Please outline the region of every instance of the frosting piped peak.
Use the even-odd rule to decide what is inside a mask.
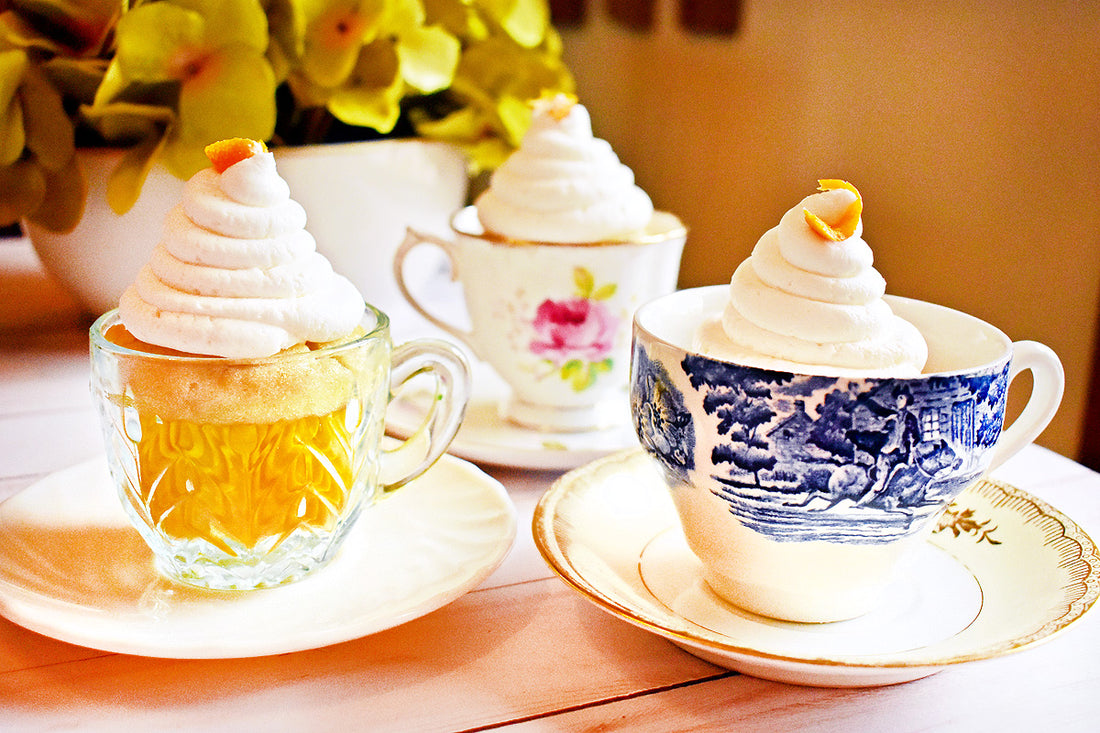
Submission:
[[[608,142],[594,136],[588,110],[569,95],[560,94],[538,100],[534,106],[531,124],[520,145],[491,176],[489,187],[475,202],[479,219],[486,230],[509,238],[552,243],[589,243],[630,239],[643,231],[653,215],[654,208],[649,196],[635,184],[633,171],[621,162]]]
[[[862,198],[854,186],[842,181],[822,180],[820,192],[806,197],[782,216],[779,224],[763,234],[748,257],[736,268],[730,284],[728,301],[722,314],[706,320],[696,334],[696,348],[714,356],[759,367],[827,374],[852,373],[863,375],[917,376],[927,360],[927,344],[917,328],[894,314],[884,297],[887,283],[873,265],[873,252],[862,236]]]
[[[278,175],[273,155],[261,144],[247,147],[235,141],[210,155],[215,166],[201,170],[185,183],[182,201],[166,216],[163,234],[150,259],[120,299],[119,313],[125,327],[141,341],[187,353],[234,358],[263,358],[300,343],[332,341],[347,336],[356,328],[365,310],[363,298],[352,283],[335,272],[305,228],[306,212],[290,195],[288,184]]]

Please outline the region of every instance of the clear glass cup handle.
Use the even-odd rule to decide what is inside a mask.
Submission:
[[[1033,382],[1032,390],[1025,408],[1002,433],[994,449],[992,460],[987,470],[991,471],[1034,440],[1046,427],[1058,409],[1064,390],[1064,368],[1054,351],[1042,344],[1032,341],[1019,341],[1012,344],[1013,354],[1008,378],[1010,383],[1020,373],[1028,369],[1032,372]]]
[[[391,399],[401,385],[418,375],[429,374],[436,380],[430,407],[419,428],[407,439],[395,448],[383,451],[381,471],[381,483],[383,492],[391,492],[424,473],[446,451],[461,425],[470,396],[470,371],[466,358],[457,347],[439,339],[417,339],[394,348],[391,366]]]

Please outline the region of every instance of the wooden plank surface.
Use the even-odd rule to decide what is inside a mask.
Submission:
[[[621,621],[596,608],[554,576],[536,550],[529,527],[536,502],[559,474],[487,467],[507,489],[520,514],[518,539],[504,562],[479,588],[438,611],[375,635],[316,650],[242,660],[163,660],[99,652],[47,638],[0,618],[0,730],[307,730],[448,731],[502,729],[521,731],[805,730],[810,731],[1044,730],[1095,731],[1100,716],[1100,614],[1093,611],[1064,634],[1036,648],[1003,658],[952,668],[924,680],[891,687],[852,690],[807,688],[758,680],[700,661],[663,639]],[[97,419],[87,391],[86,324],[55,295],[43,302],[62,305],[49,319],[25,308],[8,319],[19,324],[5,328],[0,314],[0,500],[45,476],[102,450]],[[1030,447],[999,470],[995,476],[1042,497],[1100,538],[1100,475],[1042,448]],[[24,272],[16,280],[24,288],[36,281]],[[0,283],[9,284],[4,267],[0,258]]]

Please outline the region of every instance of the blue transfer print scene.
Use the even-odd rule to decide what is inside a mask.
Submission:
[[[943,502],[980,476],[989,451],[1000,435],[1007,389],[1007,368],[972,375],[910,379],[850,379],[808,376],[744,367],[690,355],[680,364],[692,389],[701,394],[705,413],[713,418],[712,491],[730,504],[730,511],[747,526],[778,541],[817,539],[834,542],[875,543],[896,539],[939,510]],[[639,348],[634,356],[639,375],[632,398],[644,417],[635,424],[643,445],[658,456],[671,478],[685,480],[692,467],[695,438],[684,400],[664,369]]]
[[[695,437],[691,416],[685,407],[682,394],[672,383],[667,372],[661,364],[650,359],[642,346],[635,345],[631,368],[636,372],[632,376],[631,409],[635,430],[643,447],[660,461],[671,482],[688,482],[688,472],[694,469]]]

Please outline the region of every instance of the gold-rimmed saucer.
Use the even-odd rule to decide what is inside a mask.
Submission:
[[[1100,555],[1093,540],[1069,518],[1027,493],[998,481],[983,480],[966,490],[950,508],[927,543],[900,572],[876,609],[861,618],[833,624],[797,624],[768,619],[736,609],[713,594],[703,581],[699,563],[686,547],[669,493],[658,468],[641,450],[631,450],[603,458],[562,476],[540,500],[533,522],[534,541],[546,560],[561,577],[599,607],[617,617],[666,638],[691,653],[716,664],[762,678],[797,684],[827,686],[872,686],[899,683],[930,675],[944,667],[1014,653],[1052,637],[1081,617],[1100,596]]]

